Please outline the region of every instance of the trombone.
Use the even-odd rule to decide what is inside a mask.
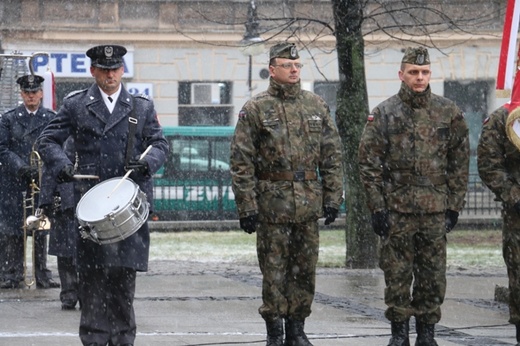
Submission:
[[[38,181],[32,180],[29,185],[30,192],[28,197],[27,195],[27,191],[23,191],[23,229],[24,235],[23,239],[24,243],[24,258],[23,262],[24,276],[24,282],[27,287],[30,287],[34,285],[36,280],[36,251],[35,232],[45,230],[47,225],[47,219],[40,208],[36,208],[37,198],[40,192],[41,181],[42,177],[42,161],[38,152],[34,150],[30,153],[30,166],[38,169]],[[29,233],[32,235],[32,277],[28,278],[27,259],[28,245],[27,240]]]

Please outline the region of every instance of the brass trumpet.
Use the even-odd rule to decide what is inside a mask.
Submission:
[[[28,197],[26,191],[22,192],[23,196],[23,221],[24,243],[24,259],[23,263],[24,273],[24,282],[26,286],[30,287],[34,285],[36,280],[36,250],[34,232],[45,230],[48,222],[46,217],[40,208],[36,208],[37,197],[40,192],[42,173],[42,161],[40,156],[37,151],[33,150],[30,154],[30,166],[38,169],[38,181],[32,180],[29,186],[30,190],[30,194]],[[27,238],[31,231],[32,239],[32,277],[28,278],[27,261]]]

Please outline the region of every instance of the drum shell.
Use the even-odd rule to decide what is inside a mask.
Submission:
[[[149,205],[147,201],[146,194],[140,190],[139,186],[129,179],[126,179],[120,187],[116,191],[112,192],[122,178],[118,177],[109,179],[94,186],[83,196],[78,204],[76,212],[79,225],[83,228],[82,236],[91,240],[99,244],[109,244],[123,240],[134,234],[147,220],[149,212]],[[106,202],[111,198],[117,199],[122,196],[117,193],[122,193],[125,198],[124,205],[119,205],[113,210],[109,207],[104,213],[100,213],[99,206]],[[97,218],[92,216],[92,211],[87,209],[95,207],[98,213]],[[131,194],[127,189],[132,188]],[[95,206],[91,205],[95,202]]]

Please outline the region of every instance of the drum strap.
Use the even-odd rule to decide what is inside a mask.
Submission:
[[[135,116],[135,103],[133,95],[132,97],[132,109],[128,119],[129,123],[128,125],[129,127],[127,146],[126,148],[125,167],[127,166],[129,162],[132,158],[133,145],[134,143],[136,130],[137,128],[137,119]]]

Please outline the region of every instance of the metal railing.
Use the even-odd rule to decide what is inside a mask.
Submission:
[[[465,199],[466,203],[461,213],[461,217],[493,218],[500,218],[501,202],[495,200],[495,196],[484,184],[476,174],[470,175],[468,186],[468,190]]]

